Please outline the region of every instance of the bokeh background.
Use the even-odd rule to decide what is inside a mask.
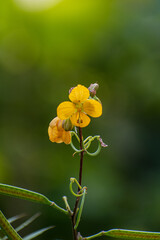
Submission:
[[[83,174],[83,183],[88,189],[82,220],[79,227],[82,235],[86,236],[112,228],[124,228],[141,230],[160,231],[160,78],[160,0],[114,0],[110,1],[102,0],[87,0],[83,1],[67,0],[58,1],[52,0],[9,0],[0,2],[0,182],[30,189],[44,194],[63,207],[62,195],[67,195],[69,202],[73,208],[74,200],[69,191],[69,177],[78,177],[79,161],[78,155],[72,158],[73,150],[65,144],[54,144],[49,141],[47,133],[48,124],[56,115],[56,109],[59,103],[68,99],[68,90],[79,83],[88,86],[96,81],[99,85],[98,96],[103,104],[103,115],[97,119],[92,119],[91,124],[83,130],[84,136],[99,134],[110,147],[103,149],[95,159],[85,155]],[[57,227],[36,239],[61,239],[70,240],[72,236],[70,221],[67,217],[53,209],[22,200],[0,196],[0,207],[7,218],[24,212],[29,216],[41,211],[39,219],[31,226],[20,232],[22,236],[37,229],[52,225]]]

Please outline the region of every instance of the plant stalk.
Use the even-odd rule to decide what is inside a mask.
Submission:
[[[76,221],[76,215],[79,202],[80,198],[81,197],[77,197],[76,200],[74,209],[72,217],[72,228],[74,240],[78,240],[78,234],[76,229],[74,229],[74,228]],[[81,186],[82,182],[82,177],[83,161],[84,151],[82,151],[80,152],[80,162],[79,177],[79,183]],[[83,147],[83,141],[82,128],[79,127],[79,132],[80,146],[81,151],[84,148]],[[78,186],[78,193],[80,189]]]

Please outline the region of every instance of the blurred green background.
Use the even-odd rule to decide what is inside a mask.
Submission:
[[[56,109],[59,103],[68,99],[68,90],[79,83],[88,87],[91,83],[97,82],[100,86],[97,94],[103,104],[103,115],[97,119],[92,119],[91,124],[83,130],[84,136],[100,134],[104,141],[110,147],[103,149],[95,159],[85,155],[83,174],[83,183],[88,189],[83,215],[79,228],[83,236],[87,236],[103,230],[114,228],[126,228],[142,230],[160,231],[160,78],[160,1],[156,0],[111,0],[85,0],[80,1],[70,0],[64,0],[57,2],[53,0],[41,0],[37,1],[21,0],[9,0],[0,2],[0,182],[30,189],[44,194],[63,207],[62,195],[67,195],[70,205],[74,206],[74,200],[69,191],[69,177],[78,177],[79,161],[78,155],[72,157],[73,152],[69,145],[51,143],[48,138],[47,131],[49,122],[56,116]],[[55,225],[56,227],[38,239],[63,239],[70,240],[72,235],[70,221],[67,217],[60,213],[47,207],[21,200],[0,196],[0,203],[1,209],[6,216],[10,217],[20,213],[25,213],[30,216],[37,212],[41,212],[41,217],[30,227],[25,230],[22,235],[46,226]]]

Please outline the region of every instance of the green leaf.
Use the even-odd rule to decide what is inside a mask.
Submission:
[[[34,215],[23,223],[16,228],[15,229],[16,232],[18,232],[27,226],[31,223],[38,217],[40,216],[40,213],[38,213]],[[1,239],[4,240],[9,239],[5,236]]]
[[[0,227],[0,240],[2,240],[5,235],[2,229]]]
[[[23,214],[22,214],[15,216],[8,219],[6,220],[10,223],[14,223],[13,222],[22,218],[26,215]],[[4,233],[0,227],[0,240],[4,240],[9,238],[4,234]]]
[[[26,214],[19,214],[21,215],[17,215],[8,219],[7,219],[9,223],[12,223],[26,216],[24,215]]]
[[[110,230],[104,235],[118,238],[129,239],[153,239],[160,240],[160,232],[155,232],[139,231],[132,230],[116,229],[112,229],[114,230]]]
[[[0,193],[6,195],[13,197],[15,197],[27,200],[32,201],[39,203],[50,205],[52,204],[52,200],[51,202],[48,198],[41,194],[33,191],[28,190],[21,188],[8,185],[4,184],[0,184]]]
[[[22,239],[19,235],[14,229],[11,225],[7,220],[1,211],[0,212],[0,226],[5,234],[8,236],[8,239],[13,240],[13,239],[16,240],[22,240]]]
[[[110,229],[112,230],[104,231],[103,231],[97,234],[84,238],[82,239],[84,240],[88,240],[102,236],[105,236],[117,238],[129,239],[144,240],[160,240],[160,232],[156,232],[142,231],[131,230],[119,229]]]
[[[14,197],[31,201],[38,203],[45,204],[53,207],[62,212],[66,214],[68,214],[68,211],[62,208],[52,201],[51,201],[45,196],[39,193],[32,191],[17,187],[9,185],[4,184],[0,184],[0,194],[7,195],[13,197]]]
[[[40,213],[38,213],[34,215],[23,223],[16,228],[15,230],[18,232],[27,226],[31,223],[37,218],[40,216]]]
[[[34,232],[24,237],[23,240],[30,240],[35,238],[48,230],[53,228],[55,226],[49,226],[51,227],[47,227]]]

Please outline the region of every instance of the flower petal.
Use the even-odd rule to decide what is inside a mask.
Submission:
[[[56,125],[57,127],[58,132],[59,131],[63,130],[62,126],[63,120],[62,120],[58,118],[59,120]]]
[[[52,127],[49,126],[48,131],[49,138],[51,142],[62,143],[63,141],[61,135],[56,126],[52,128]]]
[[[66,102],[63,102],[58,106],[57,111],[57,116],[62,120],[69,118],[75,111],[76,110],[75,105],[75,104],[68,101],[64,101]]]
[[[71,135],[70,131],[66,131],[64,130],[62,135],[62,139],[65,144],[70,144],[71,142]]]
[[[71,140],[71,135],[70,131],[66,131],[62,128],[62,124],[63,120],[62,121],[59,117],[55,117],[50,123],[48,129],[48,133],[50,141],[58,143],[60,143],[64,142],[66,144],[70,144]]]
[[[58,121],[61,120],[57,117],[56,117],[50,122],[49,126],[52,128],[56,126]]]
[[[74,113],[70,119],[73,125],[80,127],[85,127],[90,123],[90,119],[85,113],[81,112],[78,112]]]
[[[102,104],[95,100],[91,99],[88,99],[90,100],[85,101],[83,105],[83,109],[85,113],[92,117],[98,117],[102,115]]]
[[[89,97],[90,94],[88,89],[85,87],[81,85],[76,86],[78,87],[73,88],[73,89],[69,95],[69,99],[73,102],[76,103],[80,102],[79,103],[86,101]]]

